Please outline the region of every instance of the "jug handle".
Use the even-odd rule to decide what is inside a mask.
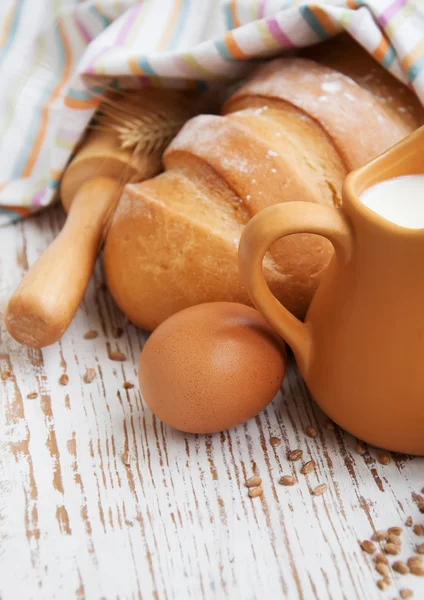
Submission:
[[[241,278],[253,303],[279,335],[286,340],[294,352],[298,364],[302,372],[306,372],[311,346],[311,340],[307,326],[287,310],[271,292],[266,282],[262,268],[262,261],[270,246],[282,237],[297,233],[309,233],[324,236],[333,244],[337,256],[347,262],[352,254],[352,236],[351,227],[344,213],[339,209],[308,202],[288,202],[272,205],[262,210],[249,221],[242,234],[239,247],[239,265]]]

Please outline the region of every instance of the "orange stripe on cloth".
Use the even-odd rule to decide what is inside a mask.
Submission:
[[[232,32],[227,32],[224,36],[224,41],[227,47],[228,51],[233,58],[240,59],[246,58],[247,56],[240,47],[236,41],[234,36]]]
[[[164,31],[159,42],[157,49],[158,52],[165,50],[165,49],[174,30],[180,11],[182,0],[176,0],[174,7]]]
[[[401,66],[402,66],[403,70],[408,71],[411,66],[423,55],[424,51],[424,39],[421,39],[411,51],[405,56],[403,58],[400,62]]]
[[[130,70],[133,75],[140,76],[144,76],[145,74],[139,66],[137,59],[134,55],[128,59],[128,65]]]
[[[54,169],[50,169],[49,173],[51,179],[56,181],[60,179],[62,175],[63,170]]]
[[[42,145],[47,127],[50,106],[58,97],[62,88],[68,79],[71,73],[71,61],[72,55],[71,46],[67,37],[63,26],[59,18],[57,21],[57,26],[60,31],[65,51],[65,64],[62,77],[58,84],[55,87],[48,101],[43,107],[42,112],[41,123],[33,146],[22,173],[22,177],[28,177],[31,173]]]
[[[13,211],[21,215],[22,216],[26,216],[30,214],[33,212],[33,208],[31,209],[27,207],[24,207],[15,206],[11,207]]]
[[[15,11],[18,7],[16,4],[11,6],[6,17],[4,27],[0,37],[0,48],[4,43],[7,37],[12,21]]]
[[[92,98],[86,99],[77,99],[67,96],[64,100],[65,106],[75,109],[82,110],[91,108],[95,108],[97,107],[102,96],[96,96]]]
[[[379,62],[381,62],[386,54],[388,49],[389,49],[389,42],[387,38],[383,35],[382,34],[380,41],[377,46],[372,53],[372,56]]]
[[[231,6],[230,4],[231,9],[232,21],[233,19],[234,27],[236,28],[240,27],[240,21],[238,18],[237,14],[237,10],[236,3],[237,5],[237,0],[231,0]]]
[[[31,209],[31,208],[13,205],[4,205],[0,203],[0,207],[9,212],[18,214],[23,217],[27,216],[33,212],[34,208]]]
[[[333,23],[331,19],[321,7],[316,5],[308,5],[308,7],[314,15],[321,25],[327,32],[328,34],[333,35],[339,33],[340,29]]]

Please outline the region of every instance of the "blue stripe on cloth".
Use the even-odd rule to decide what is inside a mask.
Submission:
[[[308,6],[300,6],[299,10],[305,20],[317,36],[321,39],[328,39],[329,35],[325,28],[321,24],[315,15]]]
[[[2,217],[5,216],[8,222],[12,224],[13,223],[21,219],[21,215],[11,209],[6,209],[1,206],[0,207],[0,221],[3,221]]]
[[[175,27],[171,37],[167,45],[167,50],[173,50],[176,46],[179,39],[184,28],[185,23],[191,7],[191,0],[183,0],[183,1]]]
[[[145,75],[152,76],[156,76],[156,73],[151,66],[148,61],[146,57],[147,56],[142,56],[137,59],[137,63],[140,69]]]
[[[235,60],[231,55],[225,42],[223,39],[220,39],[215,41],[215,46],[218,52],[222,58],[226,61],[230,62]]]
[[[231,7],[231,1],[227,0],[227,2],[222,8],[227,29],[229,31],[233,30],[235,28],[235,24],[233,19]]]
[[[384,56],[381,61],[381,63],[385,68],[389,68],[392,64],[396,58],[396,53],[394,47],[390,44]]]
[[[9,30],[7,34],[7,38],[0,49],[0,67],[3,62],[9,50],[12,45],[18,29],[20,17],[21,13],[22,15],[23,0],[18,0]]]
[[[102,14],[99,11],[95,6],[91,6],[89,10],[103,23],[103,28],[107,27],[111,24],[111,20],[106,17]]]
[[[408,70],[407,74],[408,78],[408,80],[412,83],[424,69],[424,55],[419,58],[415,62]]]
[[[74,88],[69,88],[66,95],[73,99],[78,100],[88,100],[94,96],[101,95],[105,92],[103,87],[92,87],[92,88],[82,90]]]
[[[48,183],[48,188],[55,190],[59,187],[60,181],[61,180],[56,180],[50,179]]]

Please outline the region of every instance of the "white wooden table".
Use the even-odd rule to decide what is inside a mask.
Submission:
[[[400,588],[413,588],[416,598],[424,599],[424,577],[393,573],[391,589],[383,593],[375,586],[379,576],[370,557],[361,550],[357,541],[371,537],[373,530],[403,524],[410,514],[416,524],[424,521],[417,507],[417,495],[424,485],[424,460],[397,455],[387,467],[377,462],[377,450],[371,447],[363,457],[355,451],[355,439],[338,429],[326,430],[324,416],[310,399],[294,367],[290,367],[281,392],[265,412],[245,425],[215,436],[192,436],[173,431],[154,418],[143,402],[137,387],[124,390],[123,381],[136,382],[138,356],[147,336],[125,321],[102,284],[102,270],[100,265],[73,324],[60,343],[41,351],[22,348],[9,337],[2,322],[0,332],[0,371],[12,374],[0,382],[0,600],[55,599],[238,599],[373,599],[398,597]],[[59,230],[64,218],[59,207],[20,224],[0,229],[0,313],[4,311],[7,298],[24,273]],[[307,476],[299,474],[300,462],[287,462],[286,451],[298,448],[317,463],[317,471]],[[263,479],[264,496],[250,500],[244,481],[255,472]],[[410,557],[416,544],[424,541],[406,527],[401,558]],[[281,475],[297,473],[298,485],[286,487],[277,484]],[[124,352],[128,359],[121,364],[108,359],[108,348]],[[328,483],[327,493],[315,498],[309,491],[320,483]],[[82,379],[87,368],[95,368],[96,378],[89,385]],[[319,431],[316,440],[306,436],[302,429],[311,424]],[[84,332],[95,329],[100,333],[96,339],[84,340]],[[63,372],[70,378],[66,386],[58,382]],[[282,444],[272,447],[270,437],[278,437]],[[37,398],[26,397],[36,391]],[[119,326],[124,332],[116,337]]]

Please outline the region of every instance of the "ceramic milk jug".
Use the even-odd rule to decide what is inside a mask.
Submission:
[[[247,225],[241,239],[239,253],[241,276],[254,304],[274,328],[291,346],[301,373],[314,399],[331,419],[358,438],[382,448],[405,453],[424,454],[424,228],[406,228],[386,219],[366,206],[359,198],[365,190],[385,180],[406,175],[424,174],[424,126],[376,159],[347,176],[343,188],[343,204],[341,210],[306,202],[293,202],[274,205],[258,213]],[[287,311],[270,292],[262,271],[262,259],[272,243],[285,236],[297,233],[312,233],[327,237],[333,244],[335,253],[325,273],[303,323]],[[397,198],[401,211],[402,193]]]

